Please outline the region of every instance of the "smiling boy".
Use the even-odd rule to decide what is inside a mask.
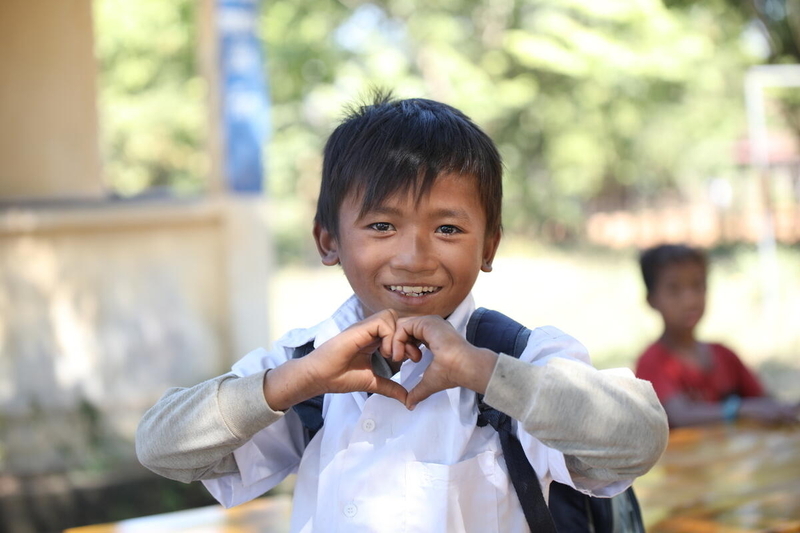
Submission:
[[[582,344],[551,326],[533,330],[519,359],[470,345],[464,336],[475,305],[470,293],[480,271],[490,272],[501,234],[502,163],[493,142],[459,110],[424,98],[396,101],[379,95],[373,104],[356,108],[332,134],[326,145],[321,188],[313,234],[324,265],[340,265],[355,294],[328,319],[312,328],[289,331],[271,350],[256,349],[234,365],[232,372],[187,389],[172,389],[144,416],[137,433],[137,454],[144,465],[163,475],[186,482],[199,479],[224,506],[234,506],[261,495],[292,473],[297,473],[291,531],[528,531],[528,526],[508,475],[496,430],[476,425],[478,394],[485,394],[484,402],[516,419],[515,432],[545,492],[552,479],[602,497],[619,493],[655,463],[666,445],[667,422],[651,386],[629,374],[598,371],[591,366]],[[324,427],[307,443],[295,405],[324,393]],[[312,343],[314,351],[295,359],[297,349]]]

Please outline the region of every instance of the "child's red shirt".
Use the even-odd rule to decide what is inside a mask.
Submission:
[[[707,369],[693,362],[679,357],[673,353],[661,342],[654,342],[638,359],[636,370],[637,377],[651,382],[662,404],[681,392],[694,401],[720,402],[733,393],[742,397],[755,397],[764,395],[764,389],[756,376],[746,367],[735,353],[721,344],[709,344],[712,362]]]

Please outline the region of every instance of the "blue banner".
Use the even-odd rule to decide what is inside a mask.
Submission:
[[[269,103],[261,45],[257,35],[258,11],[258,0],[218,0],[218,23],[220,39],[220,66],[222,82],[222,109],[224,134],[225,170],[229,190],[244,193],[261,193],[264,188],[264,172],[263,149],[269,130]]]

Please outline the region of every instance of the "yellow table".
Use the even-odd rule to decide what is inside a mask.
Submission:
[[[657,465],[645,476],[636,481],[635,488],[640,501],[648,533],[800,533],[800,427],[786,428],[768,428],[748,425],[740,426],[720,426],[672,430],[667,451]],[[289,494],[255,500],[229,510],[216,506],[121,521],[117,523],[68,529],[66,533],[282,533],[288,531],[291,502]]]
[[[760,532],[779,533],[800,532],[800,427],[767,427],[751,425],[715,426],[677,429],[671,432],[668,448],[661,460],[649,473],[636,481],[634,486],[641,504],[648,533],[747,533]]]

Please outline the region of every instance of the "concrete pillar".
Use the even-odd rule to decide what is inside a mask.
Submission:
[[[92,0],[1,0],[0,5],[0,162],[0,200],[100,197],[103,193],[98,142],[98,123],[96,105],[96,67],[93,47]]]

